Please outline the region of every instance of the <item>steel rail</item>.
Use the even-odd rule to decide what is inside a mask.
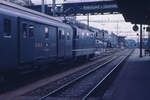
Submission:
[[[51,95],[56,93],[68,86],[83,78],[90,74],[94,72],[100,68],[108,64],[113,61],[113,60],[117,58],[118,57],[113,57],[113,58],[100,65],[99,65],[95,68],[84,74],[79,77],[78,77],[71,81],[65,84],[53,91],[44,96],[43,96],[37,100],[43,100],[50,96]]]
[[[48,94],[45,95],[40,98],[38,100],[43,100],[54,94],[53,95],[59,92],[59,91],[61,91],[62,89],[64,89],[70,85],[84,78],[90,74],[96,71],[102,67],[112,62],[112,61],[118,58],[118,56],[111,58],[113,56],[111,55],[110,57],[108,57],[109,60],[100,65],[96,65],[97,67],[94,68],[95,68],[89,71],[88,72],[72,80],[73,80],[61,86],[53,91],[48,93]],[[107,59],[107,56],[105,60]],[[111,58],[111,59],[110,58]]]
[[[123,57],[123,59],[110,71],[102,80],[101,79],[99,83],[98,81],[98,84],[89,91],[81,100],[86,100],[90,95],[91,94],[95,91],[97,87],[98,87],[111,75],[123,62],[130,56],[133,51],[131,51],[127,56]]]

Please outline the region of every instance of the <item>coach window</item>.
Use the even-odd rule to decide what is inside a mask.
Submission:
[[[24,22],[22,26],[23,28],[23,38],[27,38],[27,24],[25,23]]]
[[[77,39],[79,39],[79,36],[80,32],[76,32],[75,37]]]
[[[74,38],[77,39],[77,32],[74,33]]]
[[[48,39],[49,37],[49,31],[48,27],[45,27],[45,39]]]
[[[96,32],[96,37],[98,37],[98,32]]]
[[[8,37],[9,36],[11,35],[11,20],[7,19],[4,19],[4,31]]]
[[[29,27],[29,38],[32,38],[34,35],[34,27],[35,26],[31,25]]]
[[[91,38],[93,38],[94,34],[92,32],[91,34]]]
[[[70,40],[70,34],[71,33],[67,32],[67,40]]]
[[[65,37],[65,33],[62,29],[62,38],[64,41]]]
[[[63,39],[62,38],[62,31],[60,29],[58,33],[59,33],[59,40]]]
[[[88,38],[89,37],[89,33],[87,33]]]
[[[77,39],[77,31],[74,27],[73,29],[73,38],[76,39]]]
[[[85,33],[83,31],[82,34],[82,38],[84,38]]]

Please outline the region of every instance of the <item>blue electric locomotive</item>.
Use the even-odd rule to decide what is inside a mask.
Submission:
[[[10,3],[2,1],[0,1],[0,55],[0,76],[3,76],[5,73],[12,72],[20,70],[24,70],[27,66],[37,66],[44,63],[56,62],[60,60],[64,60],[68,59],[77,58],[83,56],[93,56],[96,50],[94,44],[95,42],[94,33],[93,33],[86,29],[82,29],[78,27],[63,23],[62,21],[53,17],[43,14],[39,12],[35,11]]]

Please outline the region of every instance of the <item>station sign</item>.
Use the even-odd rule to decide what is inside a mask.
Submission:
[[[135,24],[133,27],[133,31],[137,32],[139,29],[139,27]]]
[[[119,12],[119,10],[116,2],[114,1],[97,1],[93,2],[86,2],[82,3],[84,2],[80,3],[67,3],[63,4],[63,9],[64,13],[66,13],[70,15],[73,14],[79,13],[83,14],[92,13],[104,13]]]
[[[83,10],[97,10],[108,9],[112,9],[116,8],[117,10],[118,6],[114,4],[115,5],[85,5],[83,6]]]

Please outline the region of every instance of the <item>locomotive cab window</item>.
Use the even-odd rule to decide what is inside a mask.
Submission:
[[[59,40],[63,39],[62,38],[62,31],[60,29],[58,33],[59,35]]]
[[[98,32],[96,32],[96,37],[98,37]]]
[[[67,32],[67,40],[70,40],[70,34],[71,33]]]
[[[48,27],[45,27],[45,39],[48,39],[49,37],[49,31]]]
[[[79,33],[80,35],[79,31],[78,34],[76,31],[75,36],[76,37],[74,38],[79,39]]]
[[[85,34],[86,33],[82,32],[82,38],[84,38]]]
[[[86,37],[89,37],[89,33],[85,34],[88,36]]]
[[[4,31],[8,37],[9,36],[11,35],[11,20],[7,19],[4,19]]]
[[[74,37],[77,38],[77,34],[78,33],[74,32]]]
[[[74,27],[73,29],[73,35],[74,39],[77,39],[77,31]]]
[[[94,36],[93,32],[92,34],[91,32],[91,38],[95,37]]]
[[[65,37],[65,33],[62,29],[62,38],[64,41]]]
[[[31,25],[29,27],[29,38],[32,38],[34,35],[34,27],[35,26]]]
[[[63,30],[59,30],[58,35],[59,33],[59,40],[61,40],[65,39],[65,34]]]
[[[23,30],[23,38],[27,38],[27,24],[25,23],[22,24]]]

